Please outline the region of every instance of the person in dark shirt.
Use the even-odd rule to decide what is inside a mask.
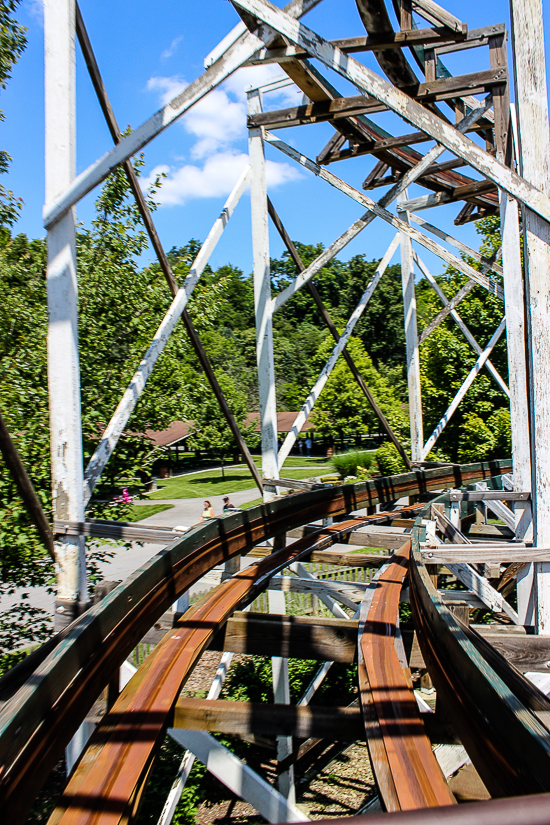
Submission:
[[[224,496],[223,499],[223,513],[225,514],[233,511],[238,508],[235,508],[232,504],[228,496]]]

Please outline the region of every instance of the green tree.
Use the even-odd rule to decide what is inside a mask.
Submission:
[[[485,367],[478,375],[439,439],[437,446],[452,460],[469,460],[510,455],[502,428],[509,406],[508,398]],[[478,358],[452,319],[448,316],[421,346],[420,354],[424,420],[425,431],[429,432],[436,426]],[[502,301],[489,293],[482,286],[476,286],[459,305],[458,312],[482,348],[486,346],[503,317],[504,309]],[[476,228],[482,239],[480,250],[486,256],[493,255],[500,244],[499,218],[491,217],[476,222]],[[444,293],[450,299],[465,283],[467,278],[450,266],[445,273],[437,279]],[[504,333],[491,354],[491,361],[506,382],[508,377],[506,337]],[[434,292],[424,292],[424,309],[427,322],[441,310],[441,303]],[[468,264],[479,270],[481,264],[467,257]],[[499,276],[493,272],[493,276],[498,282]]]
[[[344,359],[340,356],[318,400],[312,416],[319,434],[340,442],[379,430],[378,419],[356,382]],[[407,432],[407,419],[400,400],[393,387],[391,379],[392,373],[387,377],[376,370],[361,341],[352,336],[348,344],[348,349],[359,371],[396,433]],[[327,361],[334,346],[333,342],[326,339],[316,353],[314,363],[319,372]]]
[[[96,205],[96,217],[89,229],[80,226],[77,238],[79,285],[79,330],[84,460],[88,461],[97,446],[103,425],[108,421],[172,300],[158,266],[141,268],[137,262],[148,243],[123,172],[119,169],[105,181]],[[50,465],[46,338],[47,334],[46,249],[44,240],[30,241],[20,234],[0,248],[0,407],[47,514],[51,517]],[[98,485],[89,512],[95,515],[107,513],[109,518],[124,516],[124,511],[112,501],[122,486],[137,483],[139,475],[148,471],[155,456],[148,439],[141,435],[148,428],[159,429],[194,410],[187,388],[186,361],[191,357],[189,344],[183,327],[176,328]],[[53,568],[7,470],[0,461],[0,595],[18,588],[52,584]],[[19,614],[0,614],[0,644],[40,640],[46,631],[44,613],[26,610],[23,603]],[[189,308],[200,332],[210,327],[215,318],[218,290],[200,286]],[[104,547],[89,545],[89,571],[92,581],[98,576],[96,561],[109,556]],[[184,263],[178,277],[184,278],[187,273]],[[135,166],[138,173],[143,160],[137,159]]]
[[[222,465],[222,478],[225,478],[223,467],[229,456],[237,458],[239,454],[239,448],[230,429],[221,412],[216,399],[211,389],[206,383],[203,375],[198,372],[188,373],[189,385],[189,403],[193,410],[192,417],[195,429],[187,442],[188,447],[220,460]],[[217,376],[219,382],[231,410],[249,448],[257,449],[260,439],[260,434],[256,432],[256,422],[246,425],[246,419],[248,408],[246,395],[235,387],[229,377],[222,373]]]

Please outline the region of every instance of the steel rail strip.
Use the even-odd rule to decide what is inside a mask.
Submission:
[[[359,527],[356,519],[325,527],[248,567],[220,585],[183,616],[147,658],[98,727],[71,778],[56,809],[49,820],[50,825],[93,824],[106,814],[112,824],[133,816],[143,783],[162,740],[181,689],[201,654],[206,649],[214,634],[237,608],[249,603],[268,586],[271,576],[312,550],[321,550]]]
[[[400,661],[396,648],[396,634],[402,585],[407,574],[411,544],[410,540],[394,554],[392,562],[380,571],[371,590],[364,598],[359,634],[360,660],[360,692],[370,757],[380,795],[387,811],[419,809],[452,805],[455,801],[434,755],[418,709],[408,669]]]
[[[441,467],[349,485],[303,493],[197,526],[154,557],[45,647],[48,652],[44,660],[40,650],[30,656],[39,663],[31,673],[23,667],[27,680],[0,711],[0,804],[12,823],[21,822],[39,790],[94,701],[138,642],[181,593],[187,589],[212,567],[250,549],[256,543],[316,519],[350,512],[404,496],[450,487],[456,487],[511,471],[511,461],[494,461],[461,466]]]
[[[446,607],[437,593],[421,559],[419,544],[422,525],[421,515],[413,527],[410,569],[410,597],[414,621],[422,653],[439,696],[451,711],[454,724],[478,772],[492,796],[509,796],[513,794],[534,794],[550,790],[550,730],[538,719],[537,710],[544,717],[550,709],[550,701],[535,688],[525,684],[526,680],[495,652],[489,650],[487,644],[476,640],[476,633],[466,630]]]

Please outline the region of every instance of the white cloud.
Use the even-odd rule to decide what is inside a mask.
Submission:
[[[178,94],[189,85],[179,74],[171,77],[151,77],[147,83],[147,89],[154,92],[157,92],[162,106],[166,105],[169,102]]]
[[[147,178],[142,178],[142,187],[145,188],[152,183],[157,175],[162,173],[166,175],[161,189],[155,196],[160,205],[167,206],[181,205],[192,199],[219,197],[228,195],[248,162],[248,154],[228,151],[215,154],[208,158],[202,166],[186,164],[178,168],[162,164],[154,168]],[[301,177],[298,170],[286,163],[278,163],[268,160],[266,164],[267,187],[273,188]]]
[[[44,0],[26,0],[25,4],[28,10],[30,16],[34,18],[42,28],[44,24]]]
[[[246,88],[268,82],[282,74],[278,66],[268,65],[241,69],[195,104],[180,120],[183,129],[195,139],[189,151],[190,158],[197,163],[170,166],[165,164],[156,167],[143,182],[144,187],[162,171],[166,176],[156,197],[160,205],[167,206],[180,205],[192,199],[218,197],[228,195],[248,160],[248,155],[243,152],[247,137],[246,114]],[[157,94],[164,106],[188,86],[187,81],[179,75],[164,77],[160,76],[149,78],[147,89]],[[293,165],[267,160],[266,165],[267,186],[274,187],[302,177],[300,171]],[[294,85],[265,96],[270,108],[279,108],[300,103],[301,94]]]
[[[174,54],[178,47],[180,42],[183,40],[183,36],[181,35],[173,39],[169,47],[161,53],[161,60],[166,60],[170,58]]]

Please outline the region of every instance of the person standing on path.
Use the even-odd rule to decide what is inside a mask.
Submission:
[[[310,457],[311,453],[312,441],[309,435],[306,439],[305,444],[307,452],[307,457]]]
[[[199,523],[201,523],[207,520],[214,518],[215,514],[212,506],[209,500],[205,500],[204,504],[204,508]]]
[[[223,500],[223,513],[226,514],[238,509],[234,507],[234,506],[230,501],[229,497],[224,495]]]

